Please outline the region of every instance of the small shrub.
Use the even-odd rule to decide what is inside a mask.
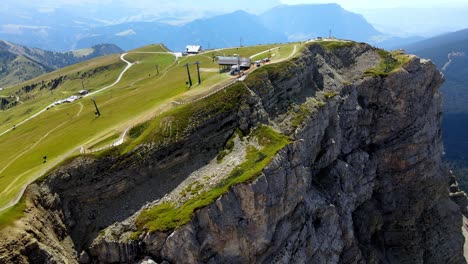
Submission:
[[[337,94],[338,96],[338,93],[334,91],[326,91],[323,93],[326,99],[329,99],[336,96]]]

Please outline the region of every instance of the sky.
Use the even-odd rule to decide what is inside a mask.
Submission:
[[[162,22],[177,24],[188,22],[197,18],[207,17],[235,11],[241,9],[251,13],[259,14],[275,6],[283,4],[293,5],[298,4],[321,4],[333,1],[349,11],[361,14],[373,25],[379,30],[395,35],[405,36],[410,35],[428,36],[468,27],[468,0],[396,0],[388,1],[366,0],[240,0],[233,1],[203,0],[194,1],[190,0],[43,0],[39,1],[23,0],[0,0],[0,15],[4,16],[3,20],[0,16],[0,24],[15,24],[4,20],[13,20],[22,15],[26,16],[30,14],[22,14],[22,10],[31,9],[50,16],[57,16],[57,10],[65,10],[69,13],[91,20],[106,24],[112,24],[136,21],[155,21],[163,18]],[[391,8],[401,8],[406,7],[404,13],[399,10],[387,10]],[[414,10],[410,8],[417,8],[420,10]]]
[[[444,1],[438,0],[397,0],[387,1],[365,0],[336,0],[332,1],[328,0],[257,0],[253,1],[249,0],[224,1],[214,0],[200,0],[196,1],[188,0],[99,0],[44,0],[40,1],[20,0],[2,0],[1,7],[30,6],[41,7],[45,9],[49,8],[59,8],[65,6],[85,6],[90,7],[98,5],[103,6],[108,5],[125,6],[130,8],[143,9],[178,9],[186,7],[205,9],[247,9],[256,10],[267,9],[279,4],[326,3],[334,2],[349,10],[358,9],[388,8],[395,7],[428,7],[426,8],[441,6],[468,6],[467,0],[448,0]]]

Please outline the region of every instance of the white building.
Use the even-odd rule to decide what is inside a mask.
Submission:
[[[185,52],[188,54],[198,54],[200,51],[201,53],[202,47],[198,45],[187,45],[186,48]]]

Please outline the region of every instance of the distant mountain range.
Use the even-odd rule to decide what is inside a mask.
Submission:
[[[338,38],[367,42],[384,48],[395,47],[418,39],[393,38],[378,31],[360,15],[348,11],[335,4],[317,4],[315,5],[281,5],[259,15],[255,15],[242,11],[225,14],[203,19],[198,19],[182,25],[173,25],[160,22],[140,22],[122,23],[115,25],[106,25],[101,21],[91,21],[87,19],[80,19],[71,15],[68,21],[66,15],[60,14],[55,18],[59,21],[53,25],[42,15],[39,23],[33,26],[14,24],[0,25],[0,38],[7,39],[23,45],[31,46],[53,50],[68,50],[76,48],[82,48],[103,43],[113,43],[126,50],[132,49],[152,43],[164,43],[171,49],[175,51],[182,51],[187,44],[194,44],[201,45],[205,48],[215,48],[268,43],[277,43],[291,41],[300,41],[320,36],[326,37],[330,34]],[[4,20],[0,17],[0,23]]]
[[[186,45],[191,44],[201,45],[205,48],[214,48],[234,46],[245,45],[251,45],[263,43],[287,42],[287,38],[283,35],[269,30],[261,24],[260,20],[257,16],[241,11],[205,19],[199,19],[181,26],[177,26],[154,22],[141,22],[125,23],[116,25],[93,28],[87,32],[88,37],[83,38],[77,42],[77,47],[84,47],[101,43],[118,43],[119,46],[127,50],[132,49],[152,43],[163,43],[171,49],[175,51],[183,51]]]
[[[329,36],[330,32],[334,36],[345,39],[352,39],[360,41],[369,41],[373,36],[382,35],[376,29],[365,20],[362,16],[345,10],[336,4],[324,4],[322,5],[299,5],[289,6],[285,5],[276,7],[260,15],[261,20],[266,27],[272,31],[285,34],[290,41],[303,40],[307,38],[314,38],[318,36]]]
[[[410,45],[405,48],[407,52],[413,53],[422,57],[431,59],[445,75],[446,81],[444,85],[441,89],[443,96],[443,120],[442,125],[443,135],[443,139],[446,151],[446,158],[450,161],[457,162],[468,169],[468,29],[467,29],[443,35]],[[468,174],[464,176],[465,190],[468,190]],[[465,170],[465,175],[468,170]]]
[[[16,84],[54,70],[83,61],[100,56],[122,52],[123,50],[116,46],[111,44],[106,44],[96,45],[91,48],[84,49],[66,52],[55,52],[34,48],[30,48],[12,43],[7,41],[0,40],[0,87],[8,86]]]
[[[446,78],[446,82],[442,90],[444,94],[444,111],[448,113],[468,113],[468,29],[447,34],[432,38],[406,46],[405,50],[410,53],[414,53],[418,56],[431,59],[443,72]]]
[[[112,26],[106,26],[93,28],[86,32],[85,36],[77,42],[77,47],[84,47],[100,43],[115,43],[125,49],[131,49],[151,43],[165,43],[171,50],[182,51],[187,44],[194,44],[201,45],[206,48],[214,48],[271,43],[279,43],[291,41],[300,41],[314,38],[318,36],[327,37],[331,35],[338,38],[366,42],[386,48],[397,46],[401,43],[407,43],[420,39],[408,38],[395,38],[387,36],[377,30],[360,15],[348,11],[335,4],[319,4],[317,5],[284,5],[278,6],[260,15],[255,15],[242,11],[238,11],[205,19],[199,19],[183,25],[177,26],[154,22],[124,23]]]
[[[439,3],[435,2],[428,5],[422,4],[414,5],[411,7],[405,6],[373,8],[363,8],[353,9],[353,11],[363,15],[378,31],[397,36],[409,36],[414,35],[426,37],[430,37],[460,30],[468,27],[468,6],[465,4],[454,5],[443,1],[438,1]]]

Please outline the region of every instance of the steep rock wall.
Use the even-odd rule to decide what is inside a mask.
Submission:
[[[308,117],[304,125],[292,133],[295,142],[280,152],[275,160],[254,183],[238,185],[211,205],[198,211],[190,223],[177,230],[167,233],[151,233],[140,237],[137,255],[129,256],[118,249],[127,243],[117,237],[100,237],[90,249],[94,258],[104,263],[113,255],[120,255],[120,259],[128,260],[139,255],[150,255],[157,259],[178,263],[445,263],[464,263],[463,253],[462,218],[458,208],[448,197],[449,175],[441,164],[442,146],[440,131],[441,102],[438,90],[444,79],[431,62],[414,58],[403,68],[384,78],[376,77],[359,78],[349,85],[350,70],[354,69],[354,75],[364,73],[364,58],[372,57],[373,50],[366,45],[338,54],[332,54],[317,46],[312,46],[300,60],[283,73],[294,78],[268,77],[258,80],[249,86],[261,99],[263,108],[269,113],[270,121],[280,127],[288,128],[288,109],[292,103],[301,103],[321,90],[336,91],[339,95],[329,99],[323,108]]]
[[[145,145],[123,157],[97,159],[80,159],[52,173],[43,183],[32,185],[29,189],[32,210],[46,216],[41,227],[32,217],[23,220],[32,227],[30,236],[10,241],[10,258],[27,262],[36,259],[51,263],[76,262],[82,249],[81,261],[99,263],[133,262],[146,256],[175,263],[465,263],[463,256],[462,218],[458,208],[449,198],[449,175],[441,164],[442,144],[440,134],[440,95],[438,90],[444,79],[431,62],[414,58],[403,68],[384,78],[364,75],[365,70],[376,66],[380,59],[377,51],[366,44],[356,44],[328,51],[319,45],[310,45],[301,56],[277,69],[267,68],[249,76],[244,83],[250,92],[234,109],[200,124],[194,133],[183,141],[154,150],[151,145]],[[99,230],[115,222],[121,222],[139,210],[146,202],[161,198],[189,174],[215,156],[234,129],[239,128],[245,131],[259,122],[268,123],[292,138],[293,142],[278,153],[274,160],[254,182],[235,186],[209,206],[197,211],[191,222],[172,232],[143,233],[138,240],[128,241],[128,234],[135,230],[132,218],[108,228],[109,232],[96,238]],[[307,113],[296,128],[293,124],[303,109]],[[38,241],[34,245],[31,235]]]

